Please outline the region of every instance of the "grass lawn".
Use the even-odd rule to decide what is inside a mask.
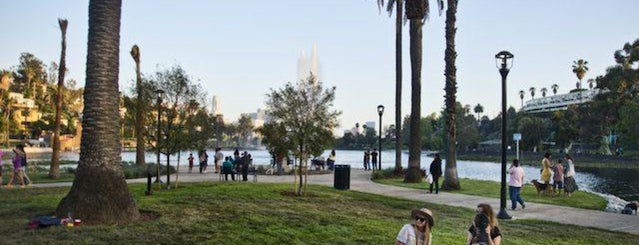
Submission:
[[[597,195],[582,191],[575,192],[570,198],[557,196],[553,197],[538,195],[536,190],[531,184],[527,184],[522,188],[521,195],[525,202],[530,202],[550,204],[588,209],[601,210],[605,210],[607,203],[605,199]],[[462,189],[458,191],[449,191],[452,193],[456,193],[479,196],[496,198],[500,198],[500,182],[477,180],[464,178],[459,180]],[[384,184],[399,186],[426,190],[429,186],[425,183],[404,183],[402,178],[394,178],[390,179],[377,179],[373,181]],[[507,198],[508,206],[510,206],[510,199],[508,195]],[[444,181],[441,179],[440,183]]]
[[[74,174],[72,174],[62,170],[60,172],[60,177],[57,179],[50,179],[48,176],[48,170],[41,170],[36,171],[30,171],[28,175],[33,183],[43,183],[66,182],[72,182],[74,178]],[[11,170],[4,169],[3,174],[3,180],[2,178],[3,186],[7,184],[9,180]]]
[[[129,185],[140,209],[154,211],[161,215],[157,220],[114,226],[53,227],[36,230],[25,230],[28,219],[53,211],[59,201],[67,192],[69,188],[40,188],[0,190],[0,233],[2,237],[0,244],[219,244],[392,244],[401,226],[409,221],[410,209],[426,205],[434,212],[436,223],[433,231],[435,244],[461,244],[465,242],[466,232],[474,213],[469,209],[432,204],[349,191],[339,191],[328,187],[308,185],[309,197],[296,197],[282,194],[293,189],[291,184],[235,183],[210,183],[186,183],[178,189],[167,191],[157,191],[151,196],[143,196],[144,185]],[[527,220],[510,220],[499,223],[506,244],[636,244],[639,236],[561,224]]]

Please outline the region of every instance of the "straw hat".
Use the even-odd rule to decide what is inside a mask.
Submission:
[[[417,217],[423,217],[427,219],[428,221],[429,226],[431,229],[434,225],[434,219],[432,215],[432,211],[426,208],[422,208],[418,209],[415,209],[411,211],[411,216],[414,220]]]

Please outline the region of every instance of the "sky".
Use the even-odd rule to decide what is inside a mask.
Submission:
[[[135,43],[141,48],[141,68],[144,75],[175,65],[181,65],[195,81],[201,84],[209,98],[218,95],[225,118],[235,120],[243,113],[250,113],[264,107],[267,93],[297,79],[297,61],[302,51],[309,55],[313,46],[317,45],[322,81],[325,86],[337,86],[334,108],[341,111],[339,132],[369,121],[378,121],[377,105],[385,105],[383,127],[394,124],[395,106],[395,19],[378,10],[375,0],[292,0],[260,1],[137,0],[123,1],[121,29],[119,82],[121,91],[129,91],[135,78],[135,65],[128,52]],[[614,64],[613,53],[627,43],[639,38],[639,32],[632,28],[639,2],[635,0],[570,0],[558,1],[460,0],[458,5],[456,46],[457,62],[458,101],[465,105],[482,105],[487,116],[496,117],[501,109],[501,81],[493,55],[504,49],[514,54],[514,63],[507,81],[507,104],[519,109],[522,104],[517,91],[550,86],[555,83],[559,85],[559,94],[574,88],[578,78],[572,73],[573,60],[586,59],[590,69],[583,81],[605,74],[606,68]],[[67,37],[67,78],[78,80],[78,86],[84,86],[88,24],[88,1],[74,0],[42,1],[3,0],[3,13],[0,17],[5,35],[0,40],[0,69],[11,69],[17,66],[20,53],[30,52],[47,64],[60,61],[60,34],[57,18],[66,18],[69,22]],[[444,87],[445,11],[441,16],[434,10],[423,28],[422,116],[440,112],[444,106]],[[403,32],[403,71],[402,116],[410,113],[410,86],[409,25],[405,24]],[[531,99],[528,91],[524,100]]]

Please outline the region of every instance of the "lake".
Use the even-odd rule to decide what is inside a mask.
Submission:
[[[581,190],[597,193],[605,197],[610,203],[609,208],[616,209],[625,205],[626,200],[639,200],[639,169],[600,169],[577,168],[575,179]],[[457,160],[458,177],[463,178],[497,181],[501,180],[500,174],[501,168],[500,163],[469,161]],[[343,150],[336,150],[336,164],[344,164],[349,165],[353,168],[362,168],[363,151]],[[249,151],[255,164],[262,165],[270,164],[271,158],[267,151],[262,150]],[[539,179],[541,158],[533,164],[540,164],[535,166],[523,166],[526,182],[535,179]],[[394,167],[395,152],[392,150],[382,151],[382,168]],[[29,160],[50,160],[50,153],[30,153]],[[79,160],[79,154],[75,152],[63,152],[60,159],[75,161]],[[122,152],[122,161],[135,161],[135,152]],[[427,168],[433,158],[428,156],[423,152],[421,160],[422,168]],[[180,166],[188,166],[187,158],[189,152],[182,152],[180,160]],[[153,153],[146,153],[146,162],[155,162],[157,156]],[[406,150],[402,155],[403,167],[407,169],[408,154]],[[175,165],[178,161],[176,154],[171,159],[171,165]],[[232,155],[233,151],[222,151],[225,156]],[[214,154],[212,150],[207,152],[211,159]],[[161,161],[165,164],[166,158],[162,154]],[[326,151],[322,156],[326,158],[330,151]],[[197,163],[197,152],[192,152],[195,158]],[[445,161],[441,168],[445,168]]]

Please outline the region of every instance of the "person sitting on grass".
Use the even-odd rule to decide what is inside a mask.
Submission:
[[[501,232],[498,227],[498,222],[496,218],[492,208],[489,204],[482,203],[477,206],[477,210],[478,217],[476,214],[475,221],[469,228],[467,234],[467,239],[466,244],[479,244],[496,245],[500,245],[502,238]],[[487,237],[486,241],[482,241],[482,237]],[[482,222],[486,220],[486,217],[488,222]]]
[[[396,245],[432,245],[432,235],[431,230],[434,224],[434,220],[432,214],[430,210],[426,208],[421,208],[412,210],[411,215],[413,222],[412,224],[407,224],[402,227],[396,238]]]

